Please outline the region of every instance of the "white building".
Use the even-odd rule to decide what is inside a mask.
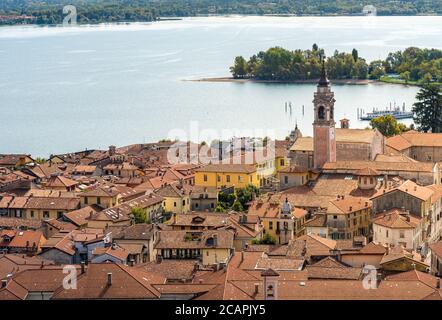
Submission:
[[[409,214],[410,213],[396,209],[392,209],[375,217],[373,221],[373,241],[382,245],[391,246],[389,247],[401,245],[406,249],[418,250],[416,249],[422,245],[422,219]]]

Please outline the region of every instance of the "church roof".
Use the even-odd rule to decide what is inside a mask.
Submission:
[[[336,143],[350,143],[371,144],[376,134],[376,130],[366,129],[348,129],[336,128]],[[302,137],[297,139],[290,149],[292,151],[313,151],[313,147],[314,143],[313,141],[313,137]]]

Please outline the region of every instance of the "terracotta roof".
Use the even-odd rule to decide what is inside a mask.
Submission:
[[[325,227],[327,224],[327,216],[324,214],[315,214],[310,220],[306,221],[305,226],[308,227]]]
[[[68,188],[78,185],[78,182],[71,179],[67,178],[63,176],[54,176],[56,177],[51,177],[48,181],[46,185],[47,188],[63,187]]]
[[[32,209],[63,210],[74,210],[78,208],[80,204],[80,198],[66,198],[44,197],[30,197],[24,207],[27,209]]]
[[[50,220],[45,220],[44,223],[60,231],[61,232],[69,232],[76,229],[77,227],[77,226],[69,222],[60,221],[56,219],[48,219]]]
[[[63,266],[46,266],[43,268],[35,269],[31,269],[25,270],[17,274],[13,277],[14,281],[15,281],[23,287],[29,292],[53,292],[62,285],[63,281],[67,274],[63,272]]]
[[[372,168],[368,167],[361,169],[356,172],[355,174],[359,176],[378,176],[381,174],[378,171]]]
[[[373,243],[375,242],[371,242],[365,246],[361,249],[360,248],[359,253],[364,254],[377,254],[382,255],[386,253],[387,251],[387,249],[383,246],[379,244]]]
[[[347,196],[342,199],[338,199],[330,202],[331,205],[328,208],[327,213],[340,214],[348,214],[362,210],[371,208],[372,202],[364,198],[360,198]]]
[[[113,239],[118,240],[148,240],[152,239],[154,232],[154,225],[152,224],[136,224],[125,228],[119,232],[114,235],[113,234]]]
[[[287,167],[280,170],[279,171],[279,172],[284,173],[307,173],[309,170],[306,168],[301,166],[295,165],[291,165]]]
[[[256,167],[254,165],[244,164],[210,164],[195,170],[197,172],[224,172],[229,173],[227,172],[240,173],[253,173],[257,171]]]
[[[427,263],[423,261],[422,260],[420,255],[414,252],[410,252],[406,250],[400,245],[390,249],[390,250],[386,255],[385,254],[380,262],[381,266],[390,262],[402,259],[404,259],[412,261],[412,263],[418,264],[424,267],[429,267]]]
[[[387,145],[399,151],[406,149],[413,146],[426,147],[442,147],[442,133],[426,133],[413,131],[409,131],[397,136],[392,137],[387,139]]]
[[[404,136],[400,135],[395,135],[397,136],[390,137],[386,139],[386,145],[398,151],[402,151],[407,149],[411,147],[412,146],[411,144]]]
[[[432,252],[433,253],[441,259],[442,259],[442,241],[440,241],[435,243],[434,243],[430,245],[430,248]]]
[[[120,264],[106,263],[100,264],[89,264],[86,269],[85,273],[79,276],[77,282],[77,290],[68,290],[61,287],[54,293],[53,299],[57,300],[62,299],[156,299],[160,297],[160,291],[154,287],[154,284],[163,284],[165,280],[164,276],[150,272],[144,271],[138,268],[132,268]],[[109,273],[111,276],[111,285],[108,284]]]
[[[378,215],[373,218],[373,223],[381,226],[393,229],[416,229],[421,223],[421,219],[412,215],[406,213],[398,209],[392,209],[388,211]]]
[[[198,263],[198,261],[194,260],[180,260],[168,259],[164,259],[160,262],[150,262],[145,264],[137,265],[136,268],[137,268],[160,275],[164,277],[169,281],[181,281],[185,280],[188,281],[192,280],[195,275]]]
[[[118,259],[124,262],[127,258],[129,254],[129,252],[124,248],[118,245],[116,247],[112,246],[106,247],[96,247],[92,253],[95,259],[98,256],[105,255],[109,255]]]
[[[330,257],[327,257],[312,265],[307,266],[306,269],[308,273],[308,279],[338,279],[357,280],[361,278],[362,268],[355,268],[346,266],[341,263]]]
[[[309,151],[313,152],[314,149],[313,144],[313,137],[299,137],[295,142],[290,149],[290,151]]]
[[[425,201],[429,200],[432,196],[434,192],[431,188],[424,187],[417,184],[410,180],[407,180],[399,186],[395,188],[390,189],[383,193],[379,193],[371,199],[374,199],[382,196],[389,193],[397,191],[401,191],[421,200]]]
[[[277,271],[289,271],[302,270],[305,262],[304,259],[282,258],[277,258],[261,257],[257,262],[255,269],[258,270],[266,270],[271,269]]]
[[[200,212],[191,212],[189,213],[177,214],[172,216],[172,217],[166,224],[177,226],[196,226],[202,228],[216,227],[228,224],[230,215],[227,213]]]
[[[176,231],[160,231],[158,241],[155,246],[156,249],[177,249],[181,248],[186,249],[219,248],[233,248],[233,240],[234,236],[233,232],[225,230],[192,231]],[[194,240],[189,240],[192,236]],[[216,244],[214,238],[216,237]]]
[[[39,229],[41,226],[41,221],[37,220],[20,218],[0,217],[0,228],[5,228],[10,229],[8,228],[18,229],[22,227],[25,227],[31,229]]]
[[[101,186],[97,187],[94,187],[86,190],[80,194],[80,196],[105,197],[114,197],[118,195],[119,193],[118,189],[114,187],[108,186]]]
[[[6,287],[0,289],[0,300],[25,300],[28,295],[28,291],[19,284],[14,280],[9,280],[6,286]]]
[[[323,170],[333,170],[350,171],[354,171],[354,174],[358,170],[363,169],[369,167],[378,171],[388,171],[399,172],[403,171],[408,172],[427,172],[432,173],[435,165],[433,163],[423,162],[408,163],[404,162],[393,163],[391,162],[369,161],[338,161],[334,162],[328,162],[323,165]]]
[[[104,209],[97,205],[91,205],[83,208],[65,213],[64,212],[64,217],[73,223],[78,226],[82,226],[87,224],[90,216]]]
[[[43,265],[52,265],[53,261],[41,259],[40,257],[36,256],[29,257],[29,256],[22,254],[4,254],[0,256],[0,279],[6,278],[8,274],[14,274],[23,270],[35,268],[39,268]]]
[[[18,230],[2,230],[0,233],[0,238],[4,238],[5,232],[8,237],[12,236],[12,240],[9,242],[3,242],[5,241],[0,242],[0,247],[21,248],[27,248],[36,247],[36,248],[46,240],[43,235],[40,231]]]

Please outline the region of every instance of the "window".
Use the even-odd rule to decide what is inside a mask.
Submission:
[[[182,205],[185,206],[186,205],[186,201],[184,200],[182,200]]]
[[[197,203],[195,203],[195,208],[198,208],[199,206],[199,204]]]
[[[405,238],[405,234],[404,230],[400,230],[400,237],[401,239]]]
[[[34,219],[34,211],[31,211],[30,215],[32,219],[33,217]]]
[[[219,175],[217,175],[217,181],[220,182],[221,182],[221,176]]]
[[[61,218],[63,216],[63,212],[59,211],[57,213],[57,219]]]
[[[241,182],[243,181],[242,176],[239,175],[238,178],[238,182],[242,183]]]
[[[211,203],[211,207],[213,210],[214,206],[214,203]]]
[[[285,164],[285,160],[284,159],[280,159],[280,166],[284,166]]]
[[[88,204],[88,197],[85,197],[84,199],[84,203],[87,204]]]
[[[206,182],[208,181],[208,178],[206,174],[204,174],[203,178],[205,183]]]
[[[43,214],[43,218],[47,219],[48,217],[49,219],[49,212],[48,211],[44,211]]]
[[[325,118],[325,108],[322,106],[320,106],[318,110],[318,119],[320,120],[324,120]]]
[[[101,198],[99,197],[97,197],[97,204],[99,204],[100,206],[101,202]]]
[[[175,203],[174,201],[174,207],[178,206],[177,205],[176,201]]]
[[[284,183],[287,184],[288,184],[288,177],[286,174],[284,177]]]
[[[388,239],[389,235],[389,230],[386,230],[386,236]]]
[[[269,230],[272,230],[273,228],[273,222],[271,221],[269,221]]]
[[[252,184],[253,179],[252,181],[252,176],[250,176],[250,181]]]
[[[229,184],[230,182],[230,175],[227,175],[226,178],[226,180]]]

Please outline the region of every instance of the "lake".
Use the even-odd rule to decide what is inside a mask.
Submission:
[[[154,141],[170,136],[174,138],[179,131],[189,132],[197,121],[199,129],[212,129],[212,135],[223,135],[223,129],[247,129],[253,134],[261,130],[274,132],[277,138],[284,138],[297,123],[304,135],[312,135],[312,104],[314,85],[200,82],[184,81],[189,79],[229,76],[228,69],[236,55],[248,56],[272,46],[282,46],[288,49],[308,49],[316,42],[330,56],[334,50],[347,51],[357,47],[360,56],[370,60],[384,58],[390,52],[412,46],[442,48],[442,17],[233,17],[188,18],[180,21],[69,27],[51,27],[17,26],[0,28],[0,116],[1,120],[0,153],[30,153],[35,156],[47,156],[51,154],[96,148],[107,148],[109,144],[122,145]],[[336,99],[336,119],[348,117],[352,128],[365,128],[369,123],[357,121],[357,107],[370,111],[373,107],[382,108],[394,103],[411,108],[418,88],[383,84],[333,86]],[[293,114],[286,113],[284,105],[289,101],[293,104]],[[207,140],[204,135],[198,140]]]

